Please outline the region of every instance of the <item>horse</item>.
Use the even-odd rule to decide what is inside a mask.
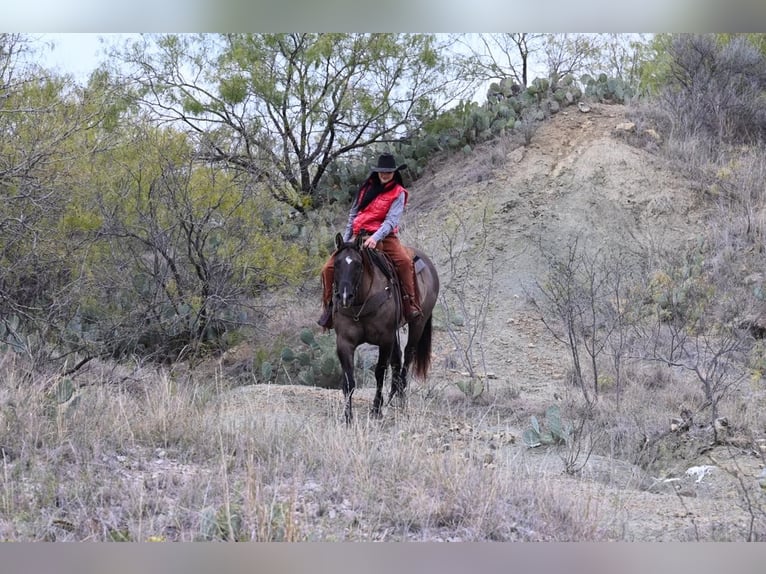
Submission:
[[[380,417],[383,400],[383,383],[389,364],[392,368],[391,387],[388,404],[397,396],[404,402],[408,374],[411,368],[414,377],[425,379],[430,368],[432,336],[432,313],[438,298],[439,279],[435,266],[428,256],[419,249],[411,248],[416,274],[416,287],[420,297],[421,315],[407,324],[408,336],[402,361],[399,330],[405,323],[401,305],[400,290],[394,266],[382,252],[363,247],[363,238],[358,235],[355,241],[344,242],[341,235],[337,234],[335,240],[333,295],[333,322],[336,333],[336,351],[343,373],[342,388],[345,402],[344,413],[347,425],[353,420],[352,397],[356,384],[354,376],[354,356],[356,348],[363,343],[379,346],[378,359],[375,370],[377,388],[371,411],[371,416]]]

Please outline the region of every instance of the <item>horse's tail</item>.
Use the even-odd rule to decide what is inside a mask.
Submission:
[[[412,371],[415,376],[421,379],[425,379],[429,369],[431,361],[432,333],[432,316],[429,316],[422,333],[417,343],[415,355],[413,361]]]

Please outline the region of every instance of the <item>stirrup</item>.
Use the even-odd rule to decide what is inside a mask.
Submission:
[[[411,298],[405,295],[403,298],[405,320],[408,322],[412,321],[418,318],[422,315],[422,311],[416,306],[411,303]]]

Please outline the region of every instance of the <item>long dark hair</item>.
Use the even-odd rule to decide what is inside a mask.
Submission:
[[[357,201],[359,210],[363,209],[368,205],[379,195],[387,189],[389,189],[396,183],[403,186],[403,180],[400,172],[398,170],[394,172],[394,178],[384,187],[378,176],[378,172],[372,172],[361,186],[358,192]]]

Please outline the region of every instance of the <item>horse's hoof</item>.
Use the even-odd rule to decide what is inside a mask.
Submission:
[[[402,409],[402,410],[406,408],[406,397],[398,393],[389,398],[388,404],[392,407],[398,409]]]

